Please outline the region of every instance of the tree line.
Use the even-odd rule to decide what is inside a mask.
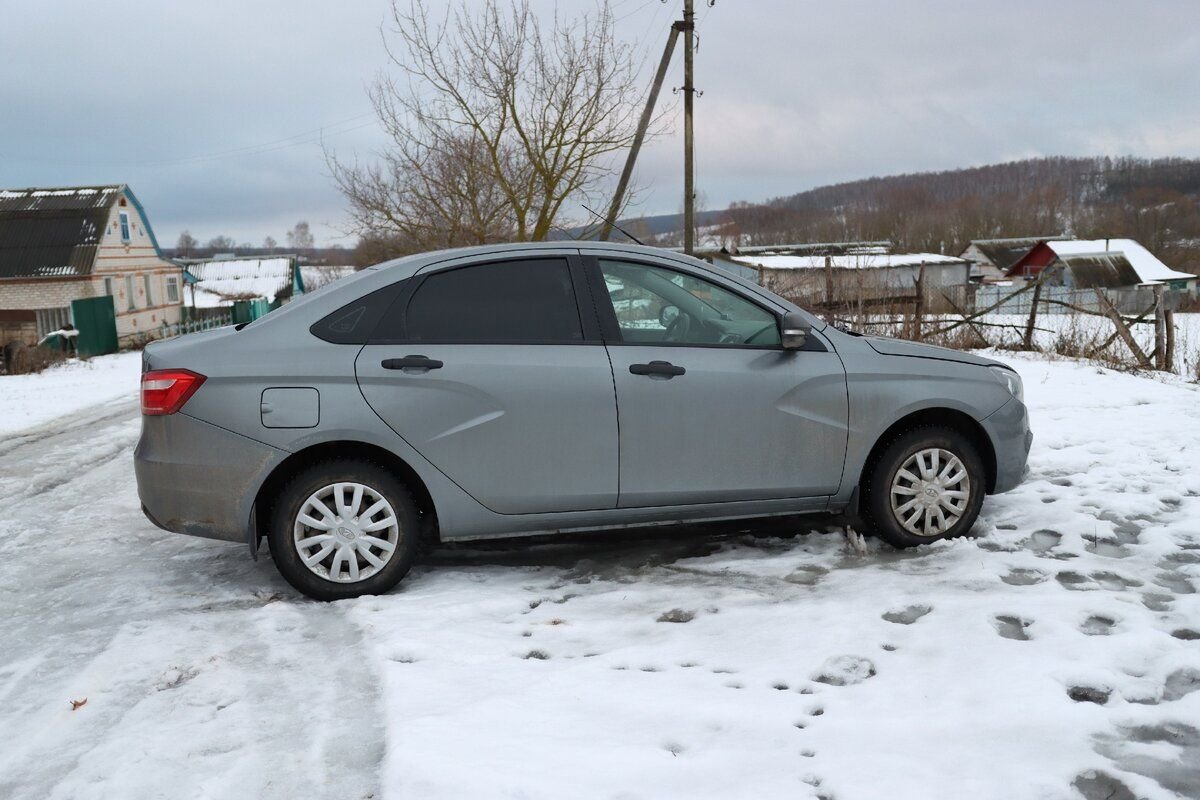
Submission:
[[[873,178],[823,187],[759,203],[735,203],[725,212],[721,231],[743,245],[765,245],[792,242],[891,240],[898,250],[958,254],[974,239],[1064,234],[1082,238],[1135,238],[1173,267],[1200,273],[1200,160],[1177,158],[1054,158],[1032,159],[974,168]]]

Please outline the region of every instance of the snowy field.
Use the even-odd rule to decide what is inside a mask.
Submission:
[[[442,549],[389,595],[326,605],[301,599],[278,578],[268,559],[252,563],[245,548],[159,532],[139,513],[130,458],[140,429],[132,383],[81,390],[94,406],[0,441],[0,781],[0,798],[96,798],[529,798],[834,798],[848,800],[1200,797],[1200,387],[1178,379],[1128,376],[1084,364],[1003,355],[1023,373],[1036,436],[1029,479],[1014,492],[986,500],[974,537],[900,553],[872,541],[860,555],[838,534],[685,536]],[[37,408],[38,383],[0,381],[5,403]]]
[[[93,412],[99,406],[115,400],[124,399],[137,394],[141,367],[141,352],[126,352],[84,360],[72,360],[34,375],[0,376],[0,435],[10,434],[54,420],[65,421],[82,411]]]

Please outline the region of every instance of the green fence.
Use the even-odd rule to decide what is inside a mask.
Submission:
[[[259,298],[252,300],[241,300],[233,302],[232,317],[234,324],[249,323],[267,314],[271,310],[270,303],[264,298]]]
[[[74,326],[79,332],[76,344],[78,354],[85,357],[113,353],[118,350],[118,341],[113,298],[107,295],[99,297],[76,299],[71,302],[71,312]]]

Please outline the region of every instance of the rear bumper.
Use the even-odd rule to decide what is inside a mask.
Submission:
[[[141,437],[134,453],[135,473],[143,511],[151,522],[168,531],[235,542],[246,542],[255,493],[272,469],[287,456],[286,452],[177,412],[168,416],[143,416]]]
[[[1004,493],[1014,488],[1022,482],[1027,471],[1027,461],[1033,438],[1026,406],[1015,397],[981,422],[992,442],[996,458],[996,478],[993,493]]]

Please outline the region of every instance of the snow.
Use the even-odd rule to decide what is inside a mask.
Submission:
[[[1133,796],[1159,800],[1200,795],[1200,456],[1200,386],[1170,376],[1136,377],[1072,361],[993,353],[1022,373],[1036,435],[1027,482],[1009,494],[988,498],[973,537],[900,552],[869,539],[862,554],[836,532],[651,535],[451,547],[437,550],[390,595],[324,605],[299,598],[265,560],[250,562],[245,548],[159,532],[139,514],[130,460],[139,425],[134,398],[0,440],[0,728],[0,796],[16,798],[564,798],[1033,798]],[[36,384],[0,380],[7,402],[35,406]]]
[[[788,255],[756,254],[731,256],[732,260],[759,267],[774,269],[825,269],[827,258],[834,269],[869,269],[873,268],[918,267],[922,264],[964,264],[969,263],[959,258],[940,254],[926,253],[897,254],[870,254],[835,255],[827,257],[823,255]]]
[[[1130,239],[1102,239],[1098,240],[1079,240],[1049,241],[1045,243],[1059,256],[1078,255],[1090,255],[1106,253],[1122,253],[1137,273],[1142,283],[1153,283],[1163,281],[1182,279],[1196,280],[1196,275],[1170,269],[1137,241]]]
[[[38,375],[0,375],[0,435],[5,435],[61,418],[71,416],[118,399],[137,398],[141,368],[141,353],[126,352],[83,360],[73,359],[50,368]]]

